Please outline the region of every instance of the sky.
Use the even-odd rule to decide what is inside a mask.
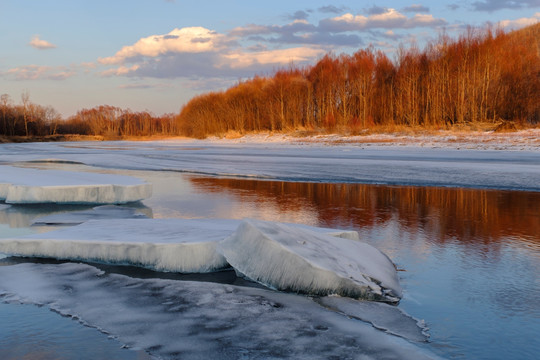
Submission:
[[[313,64],[326,53],[351,53],[370,46],[383,50],[393,59],[400,45],[407,47],[415,45],[421,48],[444,33],[458,37],[468,26],[483,27],[490,24],[510,30],[540,22],[540,0],[481,0],[401,1],[395,0],[361,1],[274,0],[270,1],[244,0],[46,0],[0,0],[0,94],[8,94],[14,104],[20,104],[22,93],[28,93],[31,102],[56,108],[65,118],[73,115],[79,110],[105,104],[128,108],[134,111],[149,111],[156,115],[176,113],[195,95],[210,91],[222,90],[255,75],[270,75],[277,69],[290,66]]]

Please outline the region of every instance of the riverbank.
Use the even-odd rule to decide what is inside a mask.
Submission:
[[[312,134],[304,132],[298,132],[289,134],[265,133],[241,135],[234,136],[212,137],[205,140],[220,143],[240,143],[245,144],[268,143],[287,143],[299,145],[303,144],[307,145],[312,144],[336,146],[340,145],[359,146],[397,146],[439,148],[490,150],[515,150],[540,151],[540,129],[529,129],[512,132],[478,131],[463,131],[447,130],[418,132],[410,131],[404,131],[388,133],[376,133],[350,136],[335,134]]]
[[[271,143],[284,143],[298,145],[308,145],[313,144],[335,146],[341,145],[360,146],[408,146],[434,148],[468,149],[487,150],[515,150],[540,151],[540,128],[527,129],[509,132],[489,130],[485,131],[457,130],[427,130],[421,131],[404,128],[398,131],[384,132],[372,132],[356,135],[333,134],[308,131],[298,131],[287,133],[251,133],[243,134],[232,132],[219,136],[214,136],[201,140],[183,137],[154,136],[134,137],[115,137],[72,135],[58,135],[43,137],[0,137],[0,143],[56,142],[81,141],[155,141],[178,142],[211,142],[223,144],[248,144]]]

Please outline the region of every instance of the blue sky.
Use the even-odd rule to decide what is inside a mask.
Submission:
[[[289,64],[312,64],[328,51],[351,53],[372,44],[392,57],[400,43],[407,47],[414,43],[421,47],[443,31],[454,37],[469,25],[484,26],[487,22],[507,28],[517,28],[540,21],[540,0],[486,0],[400,1],[395,0],[363,1],[265,1],[243,0],[230,1],[140,0],[0,0],[0,94],[10,94],[13,103],[19,103],[22,93],[27,91],[32,102],[44,105],[51,105],[66,117],[81,109],[107,104],[139,111],[148,110],[157,115],[178,111],[192,96],[207,91],[223,89],[256,74],[264,75]]]

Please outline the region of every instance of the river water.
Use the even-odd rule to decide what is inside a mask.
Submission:
[[[427,347],[441,357],[463,359],[535,359],[540,349],[539,335],[540,329],[540,192],[485,190],[454,188],[385,186],[354,184],[287,182],[197,176],[172,172],[113,170],[98,171],[136,176],[151,182],[154,187],[154,195],[136,206],[148,216],[158,218],[251,218],[357,230],[363,240],[381,249],[396,263],[405,295],[399,306],[409,314],[426,322],[431,337]],[[146,354],[123,349],[105,335],[45,309],[24,305],[2,304],[0,308],[0,349],[10,349],[8,359],[70,359],[76,348],[92,358],[144,359]],[[0,209],[0,233],[4,237],[47,230],[30,226],[33,218],[67,210],[40,205],[36,207],[13,206]],[[40,357],[29,351],[23,356],[24,348],[31,349],[41,348]],[[66,168],[80,170],[84,167],[62,165]],[[106,353],[92,353],[91,349],[99,349]]]

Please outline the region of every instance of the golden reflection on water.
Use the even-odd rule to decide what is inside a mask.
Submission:
[[[358,184],[305,183],[274,181],[257,181],[242,179],[197,177],[189,177],[191,184],[201,192],[214,193],[226,193],[235,197],[240,202],[256,201],[270,204],[283,212],[299,212],[308,211],[316,214],[319,225],[333,227],[348,227],[359,228],[383,225],[392,221],[396,221],[410,232],[422,231],[434,241],[440,243],[457,240],[464,243],[473,243],[477,245],[496,246],[504,239],[523,241],[523,245],[540,251],[540,193],[528,192],[451,188],[381,186]]]

